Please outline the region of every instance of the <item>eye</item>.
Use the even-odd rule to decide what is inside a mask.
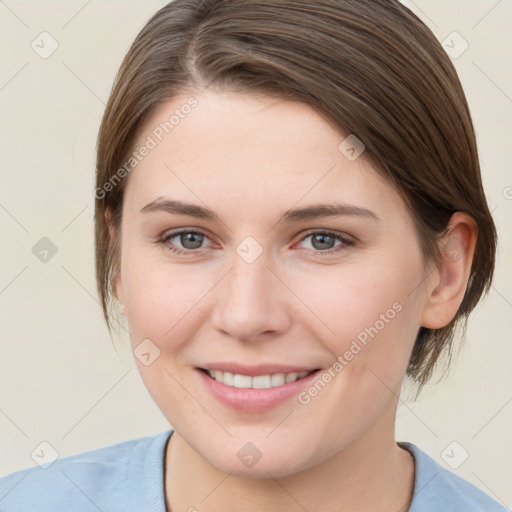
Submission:
[[[186,229],[182,229],[165,234],[158,243],[162,245],[167,249],[177,254],[187,254],[198,253],[200,249],[204,248],[203,244],[205,240],[209,240],[206,234],[198,230]],[[301,239],[299,243],[303,243],[310,238],[309,246],[305,248],[316,253],[326,254],[340,251],[355,244],[354,240],[343,234],[332,231],[323,231],[314,231],[307,234]]]
[[[204,241],[207,237],[205,234],[199,231],[187,229],[184,229],[175,231],[165,234],[163,238],[158,242],[169,250],[178,254],[181,254],[193,252],[200,252],[196,249],[201,249]]]
[[[349,237],[333,231],[316,231],[306,234],[301,240],[302,243],[310,238],[309,247],[305,248],[315,252],[328,253],[336,252],[344,249],[349,246],[354,245],[354,241]]]

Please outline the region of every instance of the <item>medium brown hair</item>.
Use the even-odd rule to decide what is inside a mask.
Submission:
[[[459,211],[468,213],[476,221],[478,236],[470,275],[464,298],[456,316],[446,327],[434,330],[420,327],[406,373],[421,387],[428,381],[442,352],[446,349],[450,356],[456,325],[465,329],[468,315],[491,286],[495,260],[496,231],[483,190],[474,130],[467,102],[454,66],[428,27],[408,9],[395,0],[175,0],[158,11],[137,36],[120,67],[100,127],[97,148],[95,227],[97,285],[105,318],[110,331],[112,324],[113,281],[120,261],[120,227],[124,191],[129,177],[125,164],[149,115],[165,102],[186,90],[201,89],[211,85],[223,90],[260,94],[306,103],[331,121],[343,132],[356,135],[365,145],[365,154],[402,195],[414,221],[418,239],[426,263],[439,264],[442,253],[440,240],[453,213]],[[111,214],[115,236],[111,242],[105,214]]]

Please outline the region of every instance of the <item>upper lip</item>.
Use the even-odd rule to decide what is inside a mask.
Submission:
[[[313,371],[319,369],[311,366],[285,365],[271,364],[248,365],[224,362],[217,362],[215,363],[209,363],[199,366],[200,369],[209,370],[217,370],[230,373],[250,376],[269,375],[280,373],[290,373],[294,372],[298,373],[306,371]]]

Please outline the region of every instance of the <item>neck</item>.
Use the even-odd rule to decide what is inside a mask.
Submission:
[[[292,475],[278,478],[254,478],[233,476],[218,470],[197,453],[177,432],[173,433],[166,449],[165,476],[166,504],[168,512],[188,511],[229,512],[243,510],[249,511],[270,512],[286,510],[313,510],[320,512],[339,510],[346,512],[375,509],[393,512],[406,512],[409,508],[414,489],[414,462],[411,454],[397,445],[394,439],[394,415],[389,433],[382,435],[382,425],[374,424],[361,436],[340,452],[316,466]]]

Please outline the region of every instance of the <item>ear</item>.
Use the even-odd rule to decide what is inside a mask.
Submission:
[[[121,310],[123,315],[125,314],[124,307],[124,297],[121,274],[119,267],[115,272],[112,283],[112,286],[115,297],[121,302],[122,306]],[[108,228],[109,234],[109,238],[110,246],[114,245],[115,235],[115,229],[110,208],[105,209],[105,220]]]
[[[471,269],[477,237],[477,230],[476,223],[470,215],[462,212],[457,212],[451,217],[446,234],[441,241],[442,263],[430,276],[428,280],[427,293],[421,318],[421,326],[432,329],[437,329],[447,326],[456,315],[465,294]]]

